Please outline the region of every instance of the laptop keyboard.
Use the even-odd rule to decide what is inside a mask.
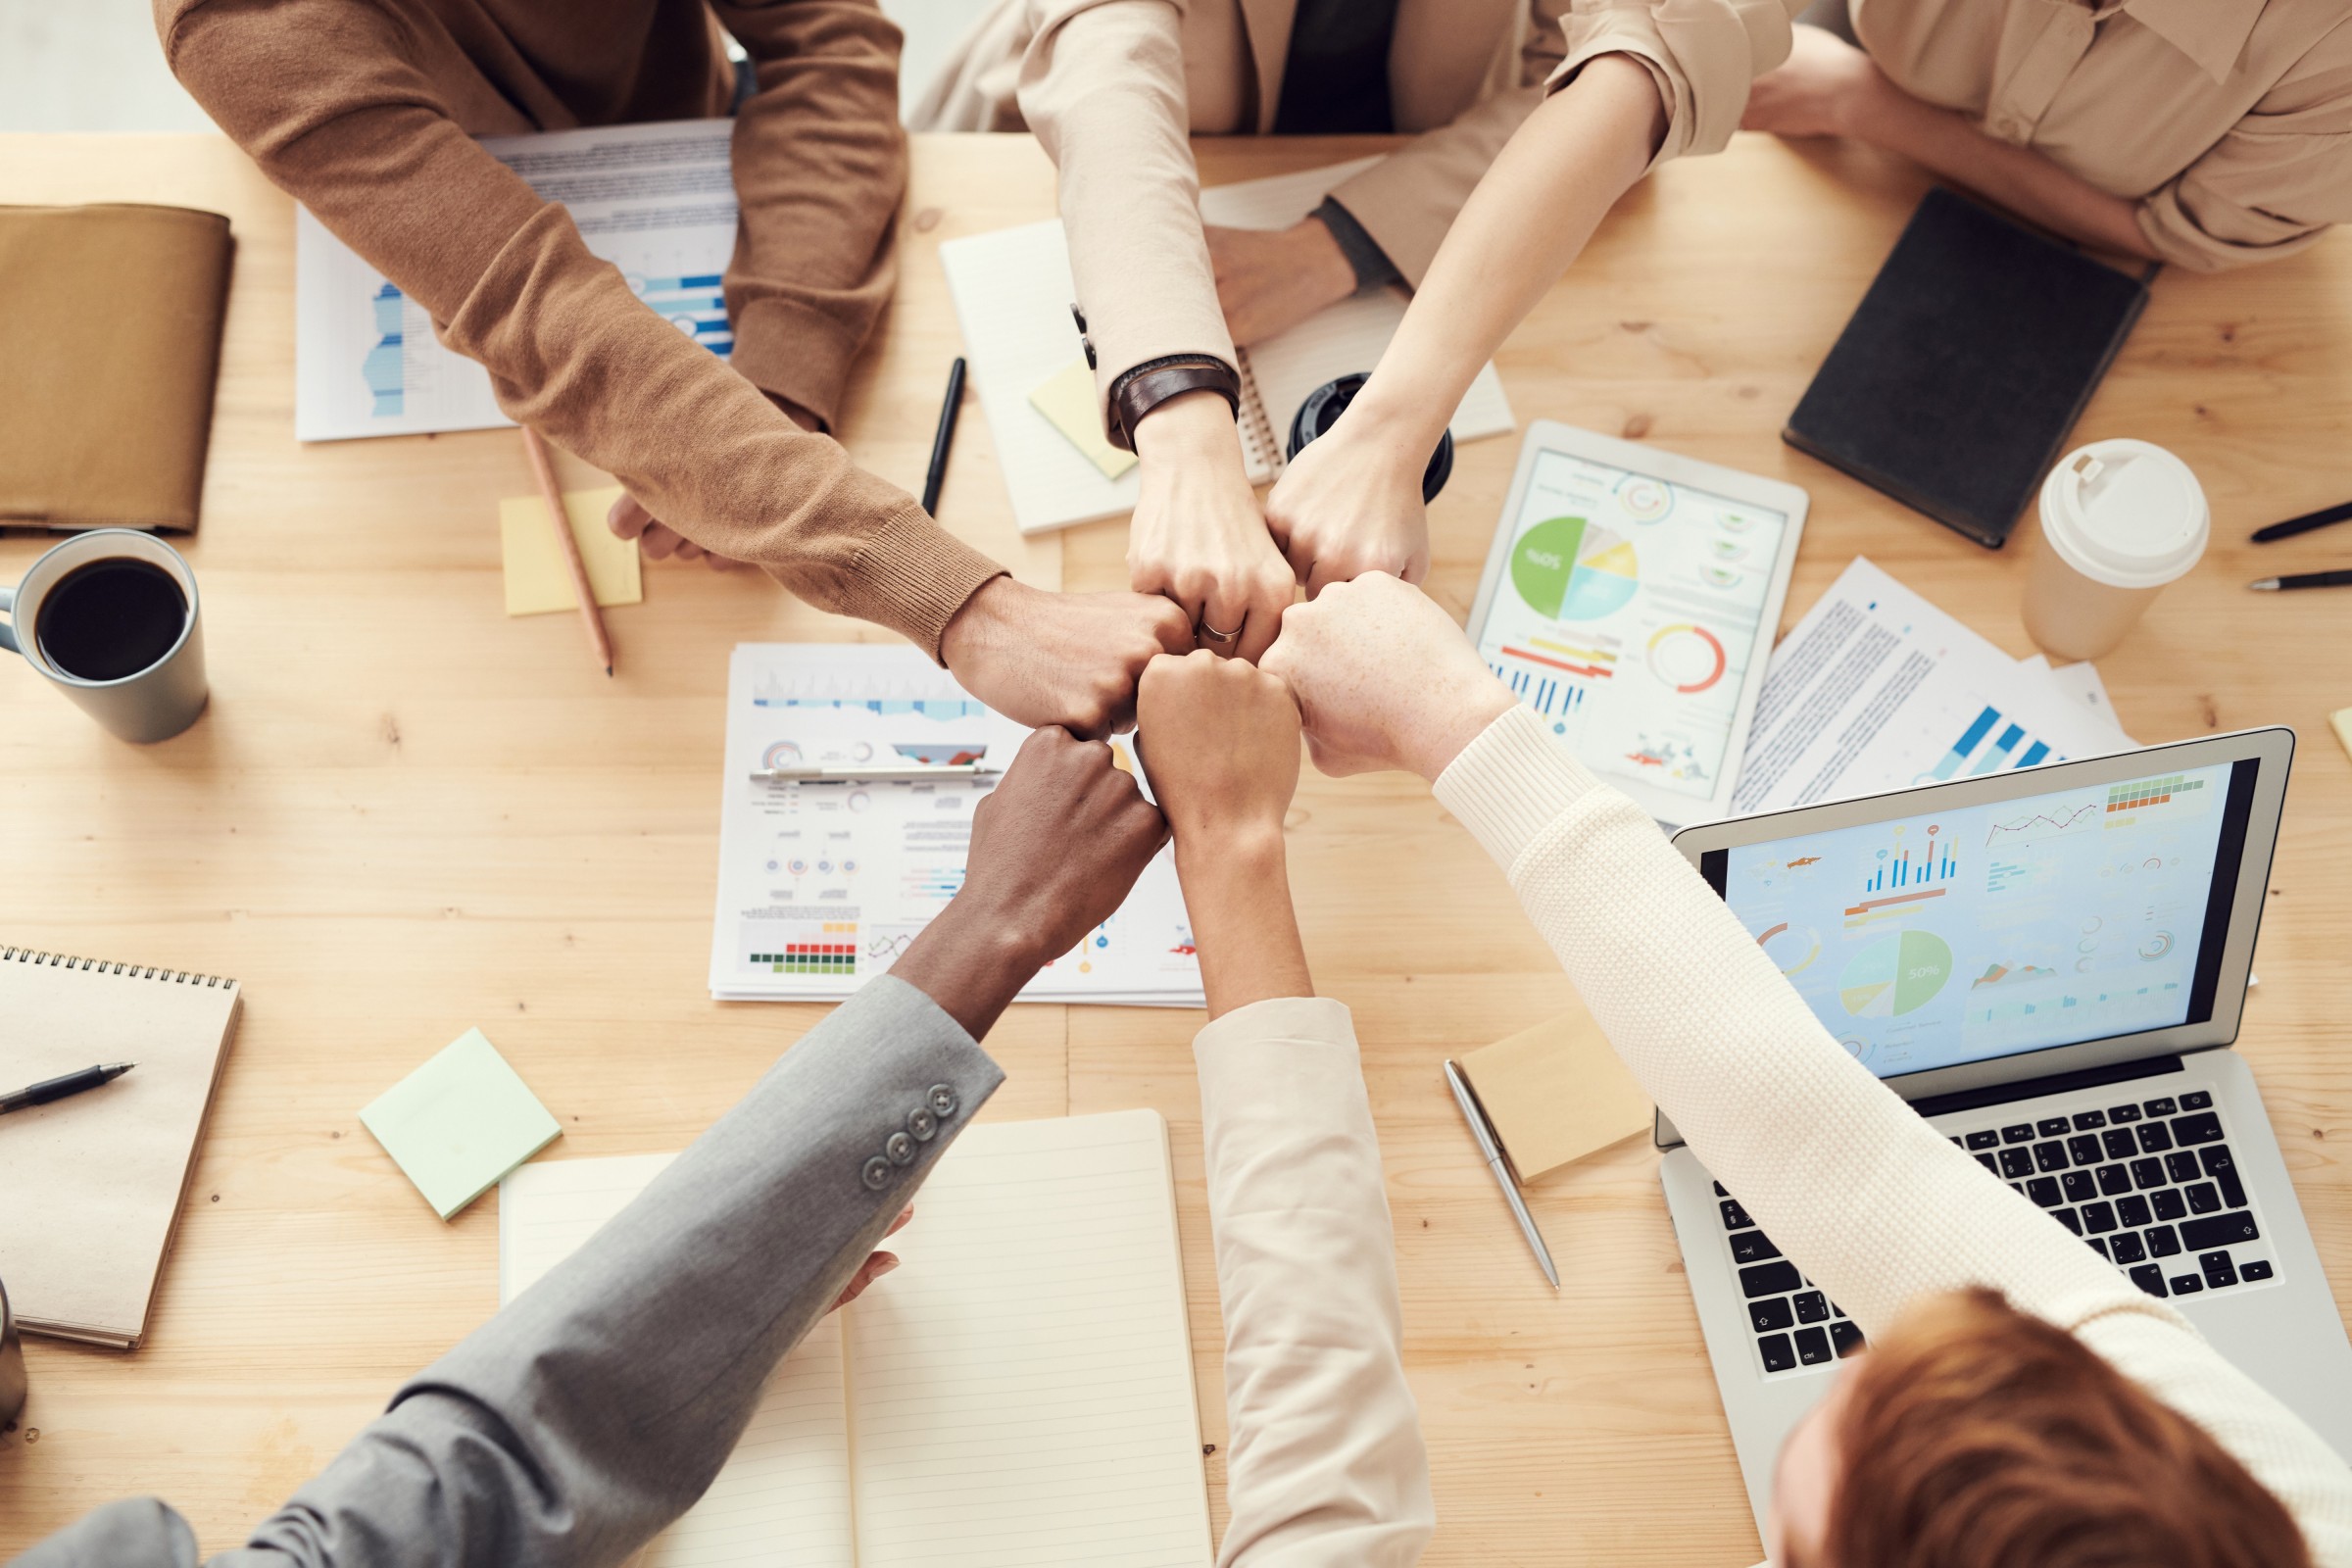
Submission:
[[[2160,1298],[2187,1297],[2273,1280],[2275,1268],[2210,1091],[2194,1092],[1961,1129],[1950,1139],[2125,1273],[2140,1290]],[[1827,1365],[1864,1345],[1862,1334],[1839,1307],[1794,1266],[1719,1182],[1714,1189],[1730,1253],[1743,1295],[1759,1363],[1768,1377]],[[1947,1115],[1936,1122],[1948,1135],[1960,1120]]]

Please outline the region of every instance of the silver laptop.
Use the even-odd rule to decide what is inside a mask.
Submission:
[[[1674,838],[1838,1041],[1934,1125],[2150,1294],[2174,1301],[2221,1350],[2352,1458],[2352,1350],[2249,1068],[2234,1051],[2293,748],[2292,731],[2275,727],[1690,828]],[[1660,1117],[1661,1176],[1759,1530],[1782,1440],[1827,1387],[1837,1359],[1862,1342],[1858,1328],[1779,1250]]]

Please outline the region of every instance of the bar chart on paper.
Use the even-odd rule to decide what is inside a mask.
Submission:
[[[481,145],[526,180],[537,195],[565,209],[591,253],[614,265],[632,295],[688,339],[725,359],[735,346],[723,296],[723,273],[735,240],[736,209],[729,160],[728,121],[625,125],[485,139]],[[305,209],[297,220],[296,436],[305,442],[509,426],[484,368],[440,343],[430,311],[334,236]]]

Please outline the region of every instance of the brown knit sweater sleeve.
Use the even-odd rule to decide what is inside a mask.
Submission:
[[[905,492],[858,468],[834,440],[799,431],[746,377],[680,335],[635,299],[617,270],[589,253],[564,207],[542,201],[452,121],[399,21],[364,0],[158,0],[159,25],[174,74],[266,172],[432,316],[443,343],[484,365],[506,413],[620,479],[658,517],[710,551],[758,564],[816,607],[890,626],[937,657],[943,628],[978,586],[1004,569],[942,531]],[[873,208],[835,273],[888,276],[886,233],[901,184],[890,178],[871,191],[834,190],[828,201]],[[847,361],[877,308],[870,302],[814,354]],[[826,241],[813,233],[793,247],[796,259],[814,255]]]

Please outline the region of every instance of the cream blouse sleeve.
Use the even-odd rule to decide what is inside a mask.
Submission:
[[[2165,262],[2198,270],[2215,270],[2287,255],[2310,244],[2331,224],[2352,220],[2352,21],[2347,21],[2309,50],[2289,73],[2194,164],[2141,200],[2136,215],[2142,234]]]
[[[1548,85],[1563,86],[1592,59],[1615,52],[1640,60],[1652,74],[1669,114],[1668,127],[1652,166],[1680,156],[1720,153],[1740,123],[1753,78],[1781,65],[1790,53],[1792,20],[1803,11],[1808,0],[1573,0],[1562,22],[1566,51]]]

